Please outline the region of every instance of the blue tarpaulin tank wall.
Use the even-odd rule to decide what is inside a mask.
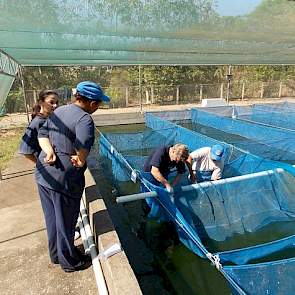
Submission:
[[[284,109],[282,116],[289,127],[288,129],[283,127],[278,126],[282,121],[278,121],[273,114],[273,110],[268,108],[263,110],[263,118],[268,121],[272,120],[272,125],[261,122],[256,117],[256,121],[243,118],[244,116],[253,116],[253,111],[254,107],[221,106],[223,107],[197,108],[187,111],[170,111],[163,113],[152,113],[156,118],[171,122],[210,136],[218,140],[227,141],[236,147],[257,155],[263,158],[274,160],[283,161],[293,164],[295,163],[295,129],[291,129],[294,116],[293,109]],[[241,114],[240,117],[237,113]]]

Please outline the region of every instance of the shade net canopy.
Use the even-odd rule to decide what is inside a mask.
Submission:
[[[4,103],[7,96],[14,81],[15,77],[19,70],[19,66],[18,63],[5,54],[0,50],[0,115],[2,115],[6,112],[3,108]]]
[[[7,96],[10,90],[12,83],[13,85],[14,77],[9,77],[11,76],[4,75],[0,73],[0,110],[0,115],[6,114],[5,113],[5,111],[3,107]]]
[[[227,1],[223,0],[185,0],[181,1],[153,0],[149,1],[139,0],[126,1],[110,0],[42,0],[38,1],[28,0],[0,0],[0,48],[9,54],[23,65],[128,64],[294,64],[295,56],[295,1],[276,0]]]
[[[112,170],[117,181],[124,182],[134,178],[134,172],[141,185],[143,191],[156,191],[158,197],[146,200],[151,208],[150,217],[156,218],[160,221],[167,220],[174,222],[180,240],[192,251],[203,258],[207,257],[218,269],[230,284],[234,294],[289,294],[294,288],[294,282],[292,278],[294,262],[294,241],[295,201],[294,203],[295,168],[288,164],[273,161],[256,156],[228,144],[206,136],[195,131],[189,130],[153,114],[146,114],[146,130],[141,132],[125,133],[109,133],[100,135],[100,152],[112,162]],[[187,144],[191,150],[201,147],[219,143],[225,146],[226,152],[224,178],[214,182],[204,182],[193,186],[190,190],[184,189],[189,182],[187,177],[183,177],[181,185],[175,188],[173,198],[169,195],[165,189],[152,183],[150,174],[142,171],[143,164],[148,154],[156,147],[162,144],[172,144],[179,142]],[[175,120],[180,115],[176,112]]]

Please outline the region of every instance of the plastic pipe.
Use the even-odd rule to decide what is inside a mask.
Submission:
[[[268,170],[254,173],[238,176],[233,177],[214,181],[214,185],[224,184],[236,182],[248,179],[252,179],[258,177],[266,176],[267,175],[272,174],[275,172],[282,173],[284,170],[282,168],[278,168],[273,170]],[[207,187],[211,186],[213,183],[210,181],[205,181],[207,182],[198,183],[190,185],[184,186],[181,188],[183,192],[184,191],[189,191],[198,187],[206,188]]]
[[[154,191],[150,191],[152,192],[147,192],[134,194],[118,197],[116,198],[116,202],[119,203],[123,203],[138,200],[147,198],[152,197],[157,197],[157,193]]]
[[[86,236],[85,230],[83,224],[81,217],[81,214],[78,219],[78,226],[79,224],[80,233],[82,241],[84,248],[86,254],[90,254],[90,251]]]
[[[84,205],[83,198],[80,203],[80,212],[84,230],[85,230],[86,239],[90,253],[92,259],[92,263],[96,281],[99,295],[108,295],[108,292],[105,280],[100,263],[98,257],[98,256],[91,229],[88,218],[87,212]]]
[[[284,171],[282,168],[277,168],[277,169],[258,172],[255,173],[238,176],[233,177],[225,179],[222,179],[214,181],[214,186],[215,185],[230,183],[258,177],[267,176],[265,175],[273,174],[275,170],[276,172],[281,173]],[[148,192],[133,194],[119,197],[115,198],[117,203],[121,203],[133,201],[147,198],[152,197],[157,197],[157,193],[154,191],[150,191],[152,192]],[[185,191],[190,191],[199,187],[204,188],[211,186],[213,184],[210,180],[205,182],[199,183],[183,186],[181,188],[182,191],[187,192]]]

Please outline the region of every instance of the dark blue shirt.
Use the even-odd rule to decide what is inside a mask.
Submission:
[[[161,146],[159,147],[153,151],[146,161],[143,170],[146,172],[150,172],[152,168],[152,166],[157,167],[163,176],[167,179],[171,169],[176,167],[178,173],[182,174],[185,173],[185,164],[182,162],[171,161],[169,154],[169,148],[172,146]]]
[[[77,105],[71,104],[72,105],[61,106],[55,110],[40,129],[38,135],[39,138],[48,138],[56,153],[57,159],[54,165],[49,165],[44,162],[45,153],[42,151],[38,159],[35,176],[36,176],[37,183],[48,188],[65,193],[73,197],[81,197],[85,185],[84,172],[86,168],[86,164],[81,168],[77,168],[72,165],[70,158],[70,156],[76,154],[76,150],[85,149],[90,150],[94,142],[95,133],[94,130],[94,124],[90,115]]]
[[[38,115],[34,117],[34,118],[30,123],[25,132],[22,138],[19,150],[19,153],[24,154],[33,154],[36,158],[37,159],[41,151],[41,147],[39,146],[38,139],[38,132],[41,126],[45,123],[46,119],[39,115]]]

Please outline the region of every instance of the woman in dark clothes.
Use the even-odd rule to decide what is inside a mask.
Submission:
[[[27,158],[35,163],[37,162],[37,159],[41,151],[38,141],[38,132],[40,128],[45,122],[47,118],[56,108],[58,104],[58,95],[55,91],[51,90],[44,90],[39,93],[39,97],[36,104],[34,105],[32,115],[32,119],[23,136],[20,146],[19,153],[24,155]]]

